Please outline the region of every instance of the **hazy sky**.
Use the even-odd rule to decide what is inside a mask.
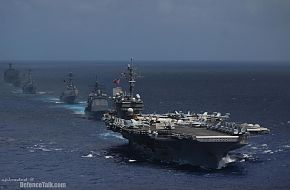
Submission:
[[[0,60],[26,59],[79,60],[127,60],[131,57],[140,60],[200,60],[221,61],[225,60],[250,61],[290,61],[290,0],[0,0]]]

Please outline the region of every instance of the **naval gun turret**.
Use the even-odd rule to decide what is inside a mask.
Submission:
[[[95,84],[93,90],[89,93],[87,103],[87,105],[85,109],[85,112],[89,118],[91,118],[99,120],[104,116],[102,115],[106,113],[109,111],[109,107],[108,98],[107,94],[102,90],[96,76],[96,79]]]
[[[75,103],[76,99],[78,96],[79,92],[73,81],[73,74],[71,73],[69,73],[68,78],[65,80],[64,81],[66,84],[65,88],[60,97],[60,100],[66,103],[71,104]]]
[[[12,63],[9,63],[9,68],[5,70],[4,75],[4,80],[6,83],[10,83],[14,85],[15,87],[19,87],[21,83],[20,74],[20,72],[14,68],[12,67]]]
[[[37,89],[33,79],[32,78],[32,73],[30,68],[28,71],[28,75],[26,81],[24,82],[22,87],[23,93],[28,94],[36,94],[36,89]]]

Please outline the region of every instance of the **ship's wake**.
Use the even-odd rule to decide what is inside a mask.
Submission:
[[[50,91],[37,91],[37,94],[41,95],[52,94],[54,92]]]
[[[35,144],[36,145],[26,147],[29,152],[35,152],[39,151],[48,152],[58,151],[62,151],[64,149],[55,146],[55,144],[51,143],[39,143]]]
[[[113,138],[118,139],[125,140],[122,136],[116,133],[110,132],[107,132],[99,134],[100,137],[104,139],[109,139]]]
[[[69,105],[65,104],[60,106],[62,107],[73,112],[74,114],[79,115],[83,115],[85,114],[85,110],[86,104],[75,104]]]
[[[52,97],[48,97],[44,99],[42,99],[46,102],[55,104],[57,104],[51,107],[56,108],[54,107],[59,108],[63,108],[65,109],[73,112],[73,114],[80,115],[84,115],[85,113],[86,101],[81,101],[74,104],[66,104],[59,99],[60,98]]]
[[[16,94],[23,94],[23,93],[22,89],[15,89],[11,91],[13,92],[11,93]]]
[[[227,166],[228,164],[236,162],[238,160],[237,157],[232,156],[228,154],[219,161],[217,169],[221,169]]]

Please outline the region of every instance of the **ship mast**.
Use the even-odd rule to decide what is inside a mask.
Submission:
[[[131,58],[131,61],[129,65],[128,63],[128,73],[129,71],[128,75],[130,76],[128,76],[129,82],[128,80],[129,84],[129,95],[131,99],[133,96],[133,91],[134,87],[136,80],[135,82],[135,77],[136,73],[134,72],[133,63],[133,58]]]
[[[68,84],[67,82],[68,86],[72,86],[73,88],[73,75],[71,71],[68,76]]]
[[[96,79],[94,88],[94,92],[97,92],[99,89],[99,84],[97,75],[96,74]]]
[[[32,82],[32,76],[31,69],[29,69],[28,72],[28,80],[31,84]]]

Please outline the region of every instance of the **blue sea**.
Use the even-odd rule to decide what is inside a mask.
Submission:
[[[107,130],[103,122],[86,119],[84,112],[87,96],[94,83],[96,75],[110,95],[113,85],[112,81],[120,77],[120,73],[126,70],[128,62],[98,61],[14,61],[14,67],[25,73],[30,67],[39,92],[35,95],[23,95],[20,89],[4,83],[1,75],[0,86],[0,189],[26,189],[20,187],[20,181],[26,180],[37,183],[45,182],[60,183],[66,183],[66,189],[74,190],[93,189],[132,190],[130,189],[158,190],[221,189],[226,190],[239,189],[290,189],[290,67],[285,63],[237,63],[179,62],[175,61],[163,62],[134,62],[140,76],[137,80],[135,92],[140,94],[145,104],[145,113],[164,113],[170,111],[212,112],[231,113],[231,120],[240,122],[257,123],[271,130],[271,134],[251,137],[248,145],[231,153],[240,159],[219,170],[209,170],[197,167],[176,165],[153,161],[143,157],[138,153],[129,151],[127,141],[118,134]],[[63,80],[69,72],[73,72],[80,94],[77,104],[67,105],[59,101],[59,96],[64,87]],[[0,74],[8,67],[7,62],[0,62]],[[126,87],[126,81],[121,78],[121,86]]]

